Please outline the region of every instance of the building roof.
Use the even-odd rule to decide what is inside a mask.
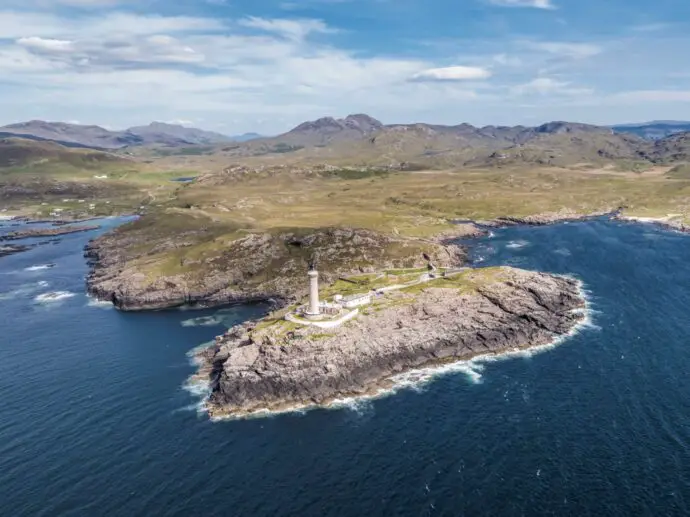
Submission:
[[[343,301],[347,302],[350,301],[354,301],[362,298],[369,297],[372,295],[369,293],[359,293],[361,294],[356,294],[350,295],[343,297]]]

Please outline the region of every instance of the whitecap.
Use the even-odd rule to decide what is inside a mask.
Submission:
[[[573,253],[569,250],[565,248],[559,248],[552,251],[556,254],[558,254],[564,256],[571,256],[572,254]]]
[[[199,367],[199,361],[198,356],[200,352],[214,345],[215,341],[210,341],[201,344],[188,351],[186,354],[189,360],[190,365],[195,367]]]
[[[50,269],[55,267],[55,264],[45,264],[41,265],[38,265],[25,268],[24,267],[24,271],[33,272],[45,270]]]
[[[12,299],[16,297],[20,297],[30,295],[39,290],[48,287],[49,283],[45,281],[41,281],[35,283],[23,285],[16,289],[8,292],[0,293],[0,300],[7,300]]]
[[[100,300],[96,298],[90,297],[86,305],[89,307],[99,308],[104,309],[109,309],[114,308],[114,306],[111,301]]]
[[[61,302],[64,300],[74,297],[77,294],[71,292],[65,291],[54,291],[36,296],[34,300],[40,304],[49,304]]]
[[[520,249],[530,245],[531,244],[527,241],[523,240],[519,240],[515,241],[510,241],[506,246],[507,248],[512,249]]]
[[[215,314],[211,316],[204,316],[185,320],[180,323],[183,327],[213,326],[217,326],[223,323],[223,319],[220,314]]]

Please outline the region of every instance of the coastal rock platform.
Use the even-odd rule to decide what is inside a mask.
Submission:
[[[310,327],[286,327],[283,319],[269,317],[233,327],[212,346],[198,353],[199,370],[195,379],[210,384],[210,395],[206,403],[212,417],[245,415],[260,410],[275,410],[325,404],[337,398],[373,394],[390,386],[392,376],[411,370],[551,343],[572,331],[584,318],[585,301],[578,281],[571,278],[502,267],[471,270],[451,279],[441,279],[409,292],[397,292],[373,304],[359,318],[326,333]]]

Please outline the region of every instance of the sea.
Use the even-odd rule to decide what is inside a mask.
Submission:
[[[344,401],[333,407],[228,421],[211,421],[200,407],[204,389],[187,381],[194,370],[191,352],[234,324],[265,313],[266,306],[252,305],[200,311],[182,310],[124,314],[85,295],[86,262],[82,250],[88,240],[124,221],[106,218],[102,230],[65,236],[22,253],[0,258],[0,516],[479,516],[490,515],[663,516],[690,515],[690,237],[653,226],[600,219],[549,226],[494,229],[490,236],[467,242],[475,266],[507,265],[574,276],[584,282],[589,304],[589,320],[575,335],[537,353],[470,362],[400,380],[400,388],[378,399]],[[2,220],[0,234],[19,229]]]

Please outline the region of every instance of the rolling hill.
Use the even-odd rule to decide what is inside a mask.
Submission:
[[[690,131],[690,122],[686,121],[654,121],[640,124],[625,124],[612,126],[613,130],[618,133],[624,133],[633,134],[649,140],[658,140],[676,134]]]
[[[32,170],[47,169],[51,166],[70,166],[88,169],[98,169],[105,165],[130,163],[129,161],[115,155],[94,150],[69,148],[50,141],[38,141],[13,137],[11,138],[0,138],[0,169],[11,169],[32,168]]]
[[[664,160],[661,151],[655,152],[653,143],[632,134],[620,134],[607,127],[559,121],[546,123],[536,127],[513,126],[493,126],[477,127],[467,124],[449,126],[423,123],[386,125],[367,115],[359,114],[340,119],[329,117],[303,123],[282,135],[224,147],[218,152],[234,159],[263,158],[286,162],[324,162],[336,165],[367,165],[411,168],[424,167],[440,168],[469,166],[476,167],[512,165],[518,164],[568,166],[579,164],[601,165],[616,162],[628,162]]]
[[[99,126],[72,124],[60,122],[49,122],[38,120],[24,122],[0,127],[0,137],[18,137],[57,142],[66,146],[113,150],[127,147],[148,146],[176,146],[205,145],[232,142],[232,138],[221,134],[183,126],[158,122],[154,122],[146,126],[139,126],[130,128],[123,131],[112,131]]]

